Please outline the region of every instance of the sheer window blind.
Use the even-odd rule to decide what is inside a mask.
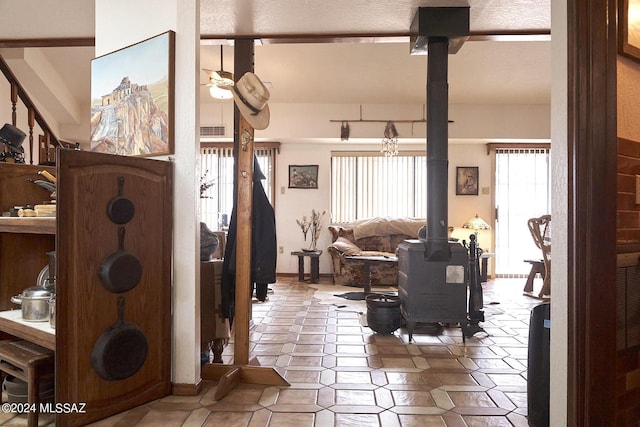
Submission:
[[[495,229],[496,277],[520,277],[526,275],[532,266],[524,261],[526,259],[541,259],[542,251],[536,247],[527,225],[528,219],[550,213],[550,191],[549,150],[537,148],[496,148],[496,186],[495,190],[496,204],[496,225]]]
[[[201,169],[204,182],[209,182],[213,184],[201,196],[201,221],[205,222],[210,229],[217,230],[227,225],[230,218],[233,205],[233,174],[234,164],[233,149],[231,144],[208,144],[201,147]],[[275,174],[275,166],[277,147],[254,147],[254,151],[261,169],[267,179],[261,181],[270,202],[274,204]]]
[[[333,152],[331,162],[331,208],[332,222],[338,223],[379,216],[410,217],[426,217],[426,157],[424,153],[405,153],[392,157],[386,157],[373,153]]]

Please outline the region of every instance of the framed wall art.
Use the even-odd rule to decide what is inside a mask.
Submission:
[[[640,22],[638,19],[640,12],[640,0],[618,0],[618,50],[620,54],[628,57],[640,63]]]
[[[91,128],[90,135],[91,151],[130,156],[151,156],[171,154],[174,152],[174,120],[175,32],[169,31],[97,58],[91,61]]]
[[[479,167],[456,167],[456,195],[478,195],[478,183]]]
[[[289,188],[314,189],[318,189],[318,165],[289,165]]]

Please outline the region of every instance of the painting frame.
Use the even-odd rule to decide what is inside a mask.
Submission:
[[[292,189],[318,189],[318,173],[319,165],[289,165],[289,182],[288,187]]]
[[[145,157],[175,154],[174,136],[175,98],[175,32],[170,30],[165,32],[93,59],[91,63],[91,120],[90,139],[91,151],[120,155]]]
[[[478,195],[479,171],[479,167],[475,166],[464,166],[460,167],[456,167],[456,179],[455,183],[456,187],[456,195]]]
[[[631,7],[640,9],[640,0],[618,0],[618,53],[632,59],[637,62],[640,62],[640,23],[631,23],[629,19],[629,11]]]

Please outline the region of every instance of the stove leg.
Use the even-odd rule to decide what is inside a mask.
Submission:
[[[412,342],[413,330],[415,324],[416,323],[407,321],[406,323],[406,327],[408,332],[409,339],[409,343],[411,343]]]

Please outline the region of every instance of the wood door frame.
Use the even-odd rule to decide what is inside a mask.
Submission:
[[[616,411],[615,362],[616,358],[615,336],[616,196],[616,145],[617,126],[616,107],[616,60],[616,0],[567,0],[568,78],[568,225],[568,284],[568,346],[567,425],[593,426],[616,425]]]

